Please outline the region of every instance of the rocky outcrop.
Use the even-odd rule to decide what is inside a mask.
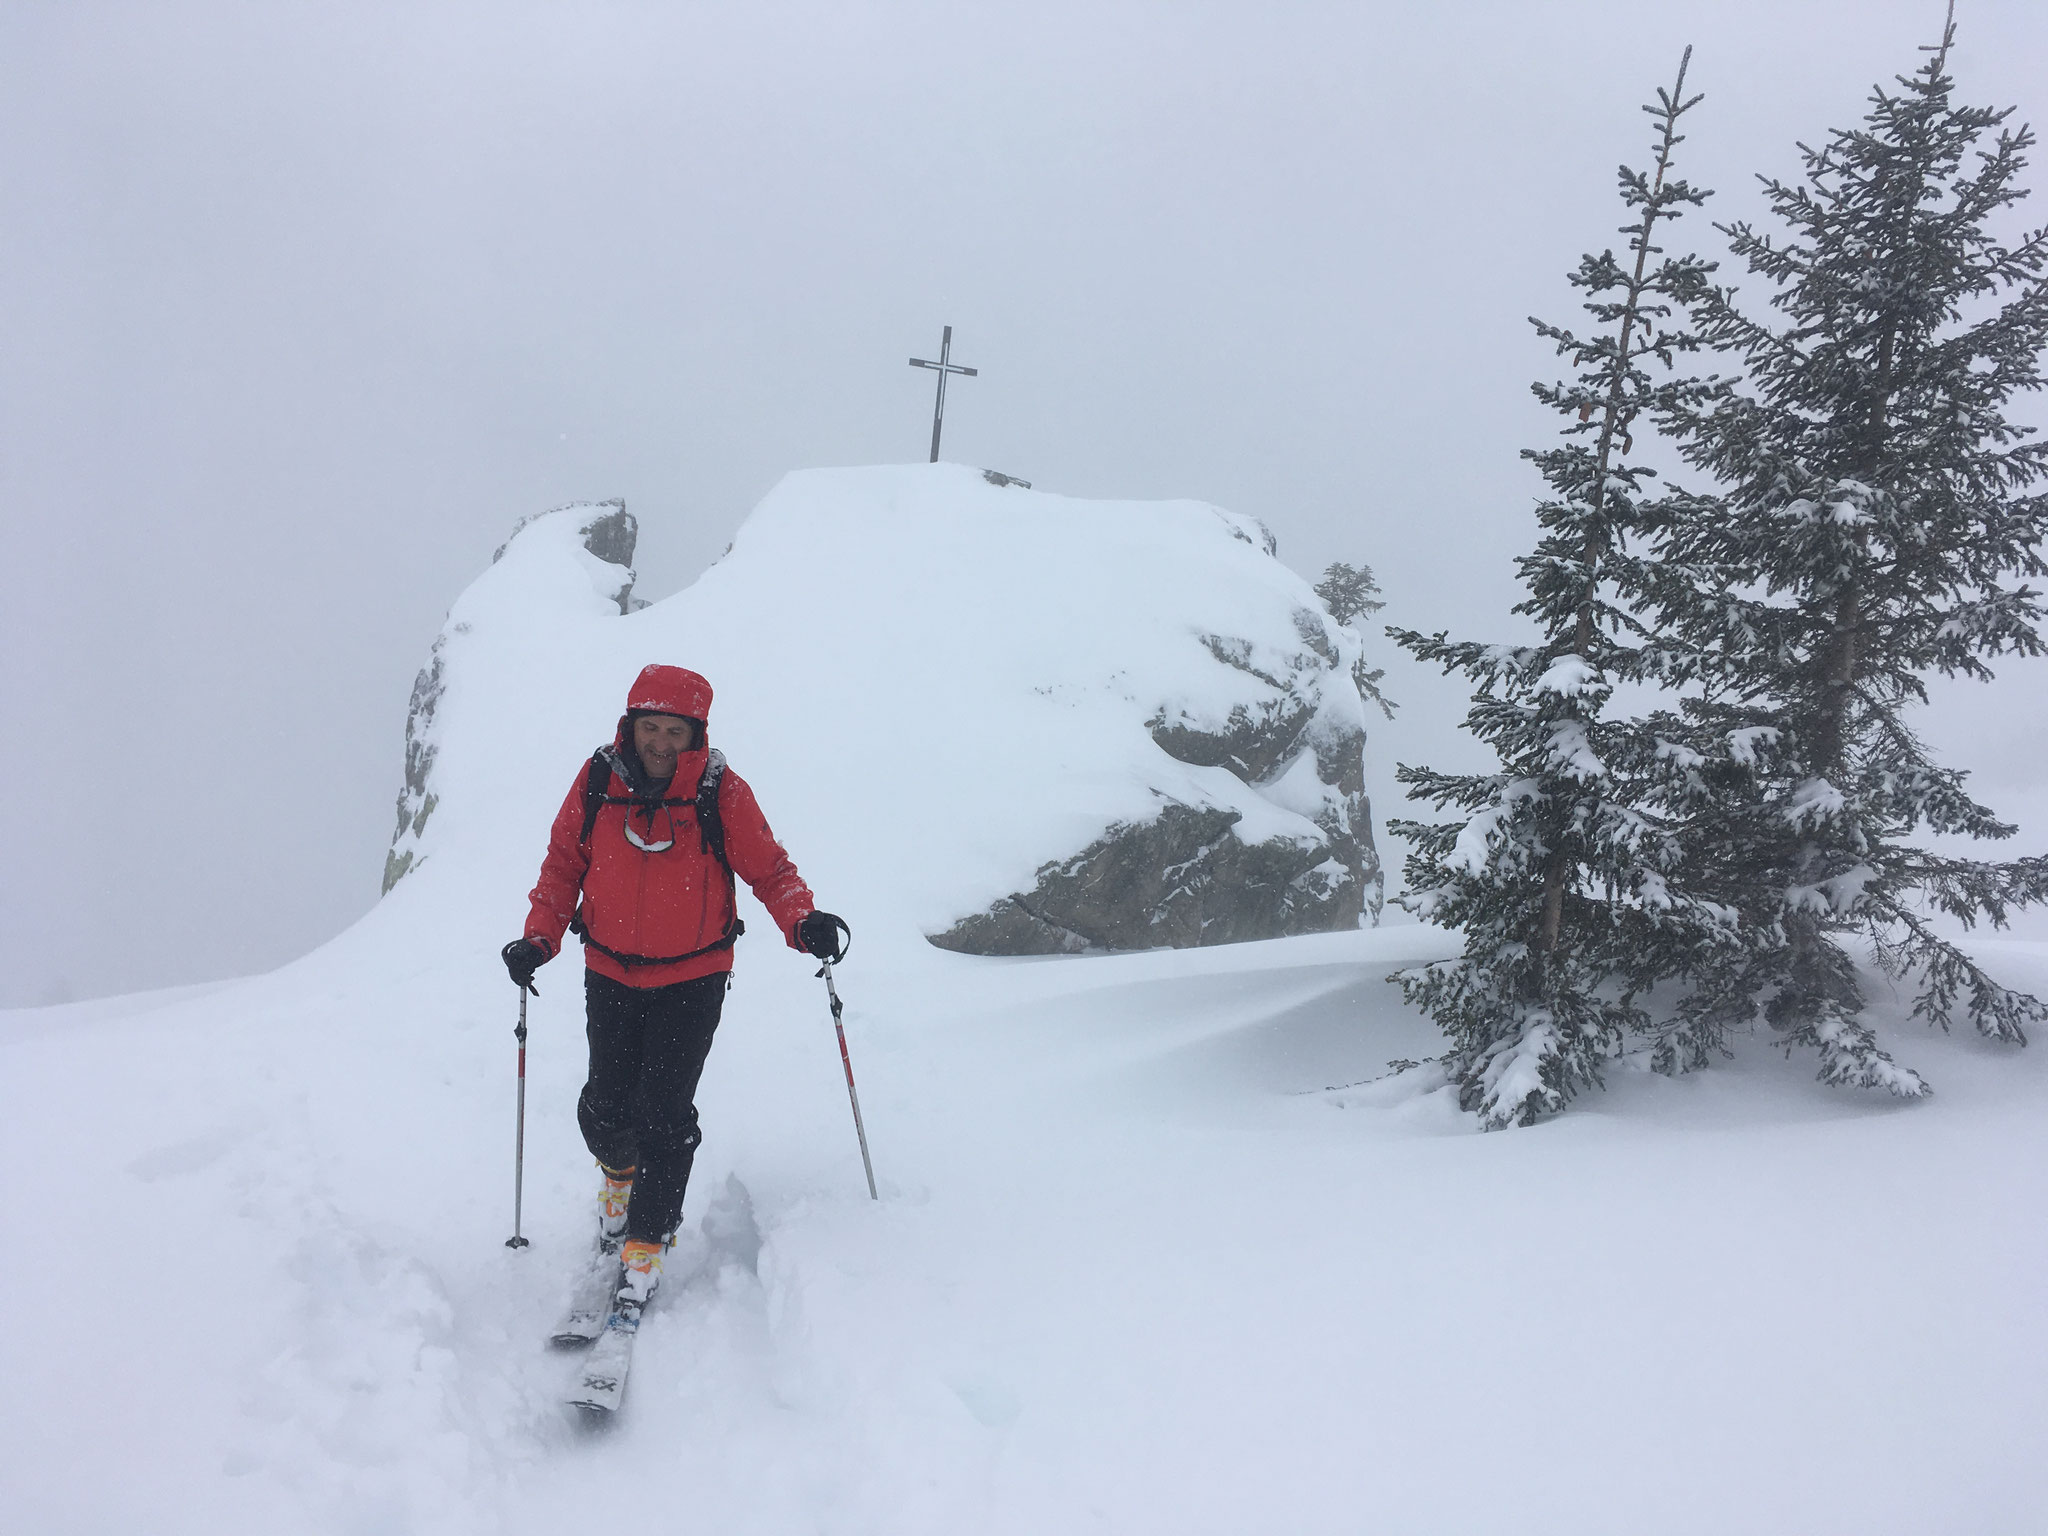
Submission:
[[[500,561],[520,533],[540,518],[579,517],[575,530],[585,550],[601,562],[621,569],[617,585],[609,595],[617,602],[622,615],[649,606],[646,601],[632,597],[635,574],[632,565],[637,543],[637,519],[627,511],[622,497],[603,502],[576,504],[519,519],[506,541],[493,553],[493,563]]]
[[[1302,605],[1291,616],[1300,648],[1273,652],[1245,638],[1205,633],[1191,639],[1239,679],[1238,697],[1219,718],[1161,706],[1149,721],[1151,739],[1162,755],[1184,765],[1229,773],[1250,805],[1176,801],[1162,790],[1156,818],[1112,825],[1086,847],[1041,866],[1031,890],[1013,892],[928,939],[939,947],[966,953],[1012,955],[1206,945],[1355,927],[1367,913],[1376,921],[1382,902],[1382,870],[1373,841],[1364,778],[1363,706],[1350,673],[1346,633],[1329,614]]]
[[[423,838],[439,801],[433,787],[433,770],[439,747],[437,712],[445,692],[450,648],[468,632],[467,624],[452,618],[433,642],[427,665],[418,674],[411,694],[405,733],[404,780],[397,801],[397,824],[385,863],[382,888],[386,894],[424,858]],[[594,588],[608,601],[616,602],[621,615],[648,606],[631,595],[635,578],[632,563],[637,541],[637,522],[620,499],[599,503],[574,505],[519,519],[507,541],[493,553],[494,566],[529,528],[547,519],[550,532],[571,536],[597,564],[587,568]]]
[[[1237,815],[1217,809],[1173,805],[1150,823],[1112,828],[1103,838],[1066,860],[1045,866],[1033,891],[1004,898],[930,940],[941,948],[974,954],[1013,955],[1211,945],[1356,926],[1370,891],[1377,912],[1377,860],[1371,861],[1371,884],[1327,847],[1278,838],[1247,844],[1236,835]]]
[[[431,769],[438,750],[434,728],[435,712],[445,689],[445,655],[447,636],[446,630],[433,643],[428,664],[417,675],[410,698],[405,737],[404,778],[397,802],[398,821],[384,867],[382,891],[386,895],[414,867],[418,856],[418,845],[438,801],[430,786]]]

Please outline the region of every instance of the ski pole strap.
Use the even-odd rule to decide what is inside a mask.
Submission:
[[[829,917],[836,929],[838,936],[834,945],[835,952],[831,963],[842,962],[850,951],[851,933],[849,925],[842,919],[833,914],[819,914]]]

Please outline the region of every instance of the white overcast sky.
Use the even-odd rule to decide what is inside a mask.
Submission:
[[[1872,83],[1912,69],[1940,28],[1940,0],[1362,4],[439,4],[12,3],[0,9],[0,783],[0,1003],[33,1003],[257,970],[302,953],[374,903],[398,785],[407,690],[448,605],[520,516],[573,500],[623,496],[642,522],[642,592],[659,598],[689,583],[776,479],[792,468],[923,459],[931,377],[904,366],[954,324],[957,357],[983,371],[951,392],[946,455],[1078,495],[1203,498],[1264,518],[1299,571],[1345,557],[1377,568],[1398,622],[1506,637],[1512,557],[1530,543],[1536,480],[1516,455],[1554,430],[1526,389],[1554,366],[1523,317],[1577,318],[1561,276],[1582,250],[1617,243],[1614,166],[1646,157],[1644,102],[1695,44],[1685,175],[1717,189],[1716,218],[1755,215],[1754,172],[1797,174],[1794,144],[1856,119]],[[1935,739],[2010,807],[2048,811],[2038,757],[2048,678],[2022,668],[1930,721]],[[2037,0],[1961,0],[1955,69],[1965,98],[2043,118],[2048,8]],[[1388,684],[1409,708],[1374,738],[1376,784],[1394,760],[1455,759],[1459,688],[1396,660]],[[847,773],[821,741],[818,772]]]

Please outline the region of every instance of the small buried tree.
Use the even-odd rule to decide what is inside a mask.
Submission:
[[[1710,269],[1692,256],[1661,257],[1658,228],[1707,196],[1671,175],[1679,118],[1699,100],[1682,95],[1688,49],[1674,88],[1645,108],[1657,125],[1653,171],[1620,170],[1630,262],[1588,254],[1569,277],[1599,329],[1586,336],[1532,321],[1577,370],[1572,383],[1535,386],[1537,397],[1568,419],[1559,446],[1529,453],[1550,491],[1537,510],[1543,537],[1517,565],[1529,595],[1514,611],[1533,617],[1543,637],[1536,645],[1492,645],[1390,629],[1403,647],[1478,685],[1465,727],[1492,749],[1501,766],[1491,774],[1451,774],[1403,765],[1397,774],[1411,797],[1465,813],[1445,823],[1391,822],[1390,829],[1412,842],[1403,905],[1428,921],[1465,930],[1461,957],[1400,973],[1403,992],[1443,1026],[1452,1044],[1444,1059],[1464,1106],[1491,1127],[1532,1121],[1599,1079],[1603,1062],[1649,1021],[1635,999],[1641,987],[1741,942],[1730,912],[1684,888],[1685,856],[1666,806],[1696,779],[1691,762],[1640,723],[1606,714],[1617,681],[1668,676],[1686,665],[1640,627],[1619,599],[1647,579],[1626,538],[1653,510],[1644,500],[1652,470],[1632,458],[1636,418],[1677,412],[1712,391],[1675,373],[1675,356],[1695,343],[1667,317],[1706,289]]]
[[[1358,621],[1382,610],[1386,605],[1379,595],[1381,590],[1370,567],[1335,562],[1329,565],[1313,589],[1337,623],[1357,631]],[[1391,721],[1398,706],[1384,694],[1379,685],[1385,674],[1385,668],[1371,668],[1362,653],[1352,666],[1352,678],[1362,698],[1373,704]]]
[[[1927,1085],[1876,1046],[1845,939],[1862,933],[1889,969],[1923,976],[1914,1013],[1947,1027],[1960,995],[1978,1031],[2017,1044],[2043,1005],[2001,985],[1928,923],[1930,909],[1969,924],[2048,894],[2048,859],[1980,863],[1909,844],[1918,831],[2003,839],[2015,831],[1964,792],[1965,773],[1936,765],[1906,718],[1931,673],[1988,680],[1992,658],[2041,653],[2039,596],[2022,581],[2043,574],[2048,449],[2006,415],[2014,396],[2041,388],[2040,358],[2048,337],[2048,229],[2002,242],[1991,225],[2026,194],[2016,184],[2032,134],[2004,126],[2009,113],[1954,105],[1947,71],[1953,23],[1925,65],[1894,92],[1876,89],[1864,123],[1803,152],[1805,184],[1763,183],[1784,234],[1776,240],[1741,223],[1724,230],[1750,270],[1771,281],[1781,326],[1750,317],[1725,288],[1703,293],[1691,313],[1704,343],[1746,365],[1746,385],[1708,398],[1674,395],[1659,416],[1720,494],[1670,500],[1653,511],[1662,563],[1646,569],[1649,612],[1697,661],[1700,690],[1671,734],[1736,748],[1703,774],[1686,870],[1694,885],[1741,909],[1752,946],[1694,974],[1670,1061],[1694,1062],[1761,1010],[1787,1045],[1817,1049],[1823,1080],[1919,1095]]]

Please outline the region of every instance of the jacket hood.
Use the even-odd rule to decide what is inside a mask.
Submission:
[[[711,684],[699,674],[684,668],[652,663],[643,669],[629,691],[626,707],[628,712],[642,711],[670,714],[707,722],[713,695]]]
[[[626,710],[619,719],[613,745],[619,761],[614,764],[638,794],[645,793],[645,781],[633,743],[632,720],[637,713],[673,714],[697,722],[696,741],[678,762],[678,777],[700,765],[708,743],[708,714],[714,690],[706,679],[692,670],[654,663],[644,668],[629,691]]]

